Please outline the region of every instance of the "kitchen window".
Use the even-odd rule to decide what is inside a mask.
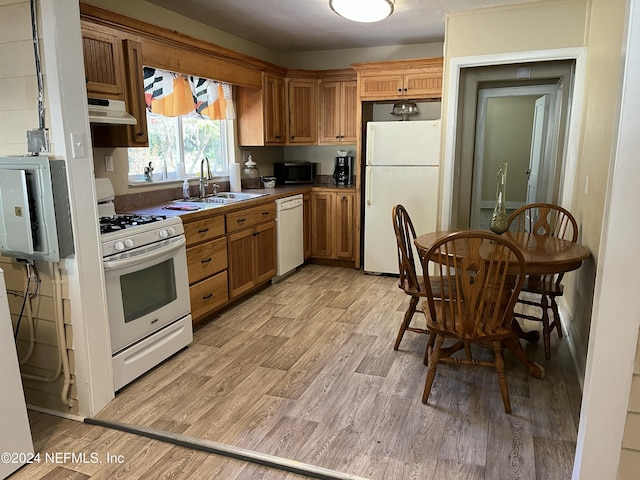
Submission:
[[[147,105],[147,121],[149,146],[144,148],[128,148],[129,182],[155,181],[169,181],[200,176],[200,159],[207,157],[215,175],[227,175],[230,158],[233,154],[235,142],[233,124],[234,112],[230,85],[196,77],[144,67],[145,100]]]

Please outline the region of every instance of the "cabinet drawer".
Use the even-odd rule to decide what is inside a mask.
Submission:
[[[263,205],[246,209],[226,215],[226,228],[228,234],[266,221],[275,219],[276,212],[275,207],[275,203],[271,202]]]
[[[192,284],[227,268],[227,257],[226,240],[223,236],[222,238],[191,247],[187,249],[187,260],[189,283]]]
[[[228,300],[227,271],[223,271],[216,275],[190,286],[191,313],[193,320],[197,319],[225,304]]]
[[[224,235],[225,231],[224,224],[224,216],[218,216],[184,224],[184,228],[187,244],[188,246],[203,242]]]

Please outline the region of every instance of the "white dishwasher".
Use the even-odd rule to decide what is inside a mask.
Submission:
[[[300,194],[276,200],[277,221],[277,276],[281,277],[293,270],[304,262],[304,243],[303,220],[303,196]]]

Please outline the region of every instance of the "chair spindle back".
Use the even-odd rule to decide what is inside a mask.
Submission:
[[[399,274],[399,286],[406,291],[420,292],[421,288],[416,271],[413,244],[416,235],[415,230],[409,215],[405,208],[401,205],[396,205],[392,211],[392,217],[397,246]]]
[[[462,231],[451,234],[434,244],[423,256],[423,268],[427,298],[431,318],[438,324],[438,328],[451,333],[460,338],[475,338],[503,334],[511,325],[513,309],[525,278],[525,262],[522,254],[514,244],[506,239],[488,232],[472,231]],[[434,279],[441,283],[443,291],[449,292],[445,299],[440,299],[431,292],[431,284]],[[430,262],[433,268],[428,268]]]

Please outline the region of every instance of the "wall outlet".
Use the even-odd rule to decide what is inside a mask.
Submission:
[[[105,171],[108,172],[113,172],[114,170],[113,156],[108,155],[104,157]]]

